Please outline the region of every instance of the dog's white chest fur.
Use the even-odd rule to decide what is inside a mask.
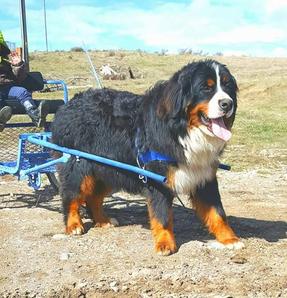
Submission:
[[[215,176],[218,162],[218,158],[226,143],[215,136],[211,136],[204,131],[205,127],[191,129],[185,138],[179,138],[179,142],[183,147],[186,160],[186,163],[179,166],[175,173],[175,177],[174,186],[177,193],[186,194],[190,194],[195,192],[197,186],[203,186],[207,181],[211,181]]]

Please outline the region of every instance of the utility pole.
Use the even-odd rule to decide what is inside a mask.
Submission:
[[[44,20],[45,32],[46,48],[46,52],[48,52],[48,44],[47,29],[46,14],[46,6],[45,2],[47,1],[43,0],[44,12]]]
[[[26,19],[26,13],[25,4],[25,0],[19,0],[20,6],[20,20],[21,28],[22,44],[23,54],[23,58],[27,66],[28,72],[29,70],[29,63],[28,44],[27,32]]]

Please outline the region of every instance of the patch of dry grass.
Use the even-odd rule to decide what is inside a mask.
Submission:
[[[240,89],[239,96],[238,112],[233,131],[233,137],[224,156],[224,161],[231,164],[234,170],[238,170],[262,167],[276,167],[287,161],[286,151],[287,145],[286,122],[287,102],[286,98],[287,94],[287,59],[271,58],[227,57],[212,57],[227,65],[236,78]],[[159,80],[167,79],[177,70],[191,61],[203,58],[190,55],[174,55],[170,56],[151,54],[139,51],[134,52],[122,51],[115,51],[112,56],[109,51],[97,51],[89,53],[98,70],[104,63],[119,67],[125,71],[130,66],[134,72],[141,74],[142,78],[134,80],[108,81],[103,81],[104,86],[122,90],[127,90],[138,93],[142,93]],[[40,52],[31,54],[31,69],[41,71],[46,79],[62,79],[69,83],[74,82],[85,87],[70,90],[70,96],[79,91],[85,89],[87,85],[96,86],[91,74],[85,53],[77,52],[40,53]],[[59,92],[44,94],[38,94],[34,97],[44,97],[54,98],[60,96]]]

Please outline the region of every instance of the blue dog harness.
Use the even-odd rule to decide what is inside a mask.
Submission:
[[[158,152],[150,150],[148,150],[143,153],[138,152],[137,158],[140,164],[144,165],[149,163],[153,161],[161,161],[169,163],[176,163],[176,161],[170,157],[162,154]]]
[[[171,164],[176,164],[176,160],[170,157],[155,151],[148,149],[146,151],[142,152],[140,151],[139,147],[139,136],[140,130],[138,127],[135,142],[135,147],[137,151],[137,163],[140,168],[145,169],[146,165],[150,163],[151,162],[156,161],[163,162]],[[220,163],[219,163],[218,168],[230,171],[231,167],[232,166]],[[143,183],[147,183],[147,177],[142,175],[139,175],[139,179],[142,180]]]
[[[140,168],[145,169],[145,166],[149,163],[155,161],[157,161],[169,163],[176,163],[176,161],[168,156],[166,156],[158,152],[150,150],[148,150],[143,153],[142,153],[138,151],[137,158],[137,163]],[[147,177],[142,175],[139,175],[139,179],[142,180],[143,183],[147,183]]]

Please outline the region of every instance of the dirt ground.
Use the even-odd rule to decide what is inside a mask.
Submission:
[[[231,225],[242,239],[246,247],[240,250],[217,250],[210,247],[212,238],[203,227],[191,209],[185,209],[175,199],[175,230],[179,251],[172,256],[162,257],[154,254],[152,238],[148,226],[145,201],[140,197],[132,197],[124,193],[119,193],[108,199],[105,206],[109,216],[117,218],[120,223],[119,227],[104,229],[92,227],[90,219],[85,220],[86,235],[72,237],[63,234],[64,228],[62,219],[60,198],[48,184],[36,192],[26,186],[26,182],[20,182],[10,177],[0,177],[0,297],[7,297],[287,297],[287,241],[286,237],[287,225],[287,204],[286,200],[287,188],[287,167],[272,172],[263,174],[255,170],[238,173],[220,171],[219,178],[221,191],[226,212]]]

